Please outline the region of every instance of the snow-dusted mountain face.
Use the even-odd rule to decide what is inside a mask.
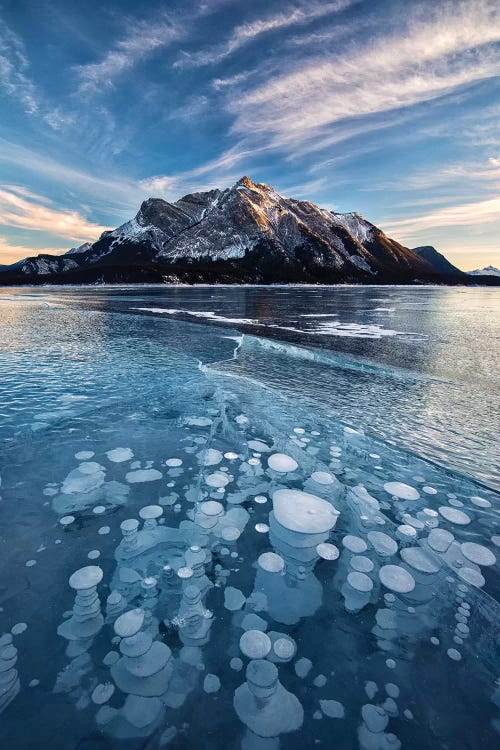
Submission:
[[[44,255],[17,263],[16,274],[25,276],[56,275],[55,281],[136,281],[241,282],[345,282],[377,283],[381,281],[407,281],[434,278],[442,272],[415,251],[403,247],[357,213],[340,214],[323,209],[308,201],[284,198],[271,187],[244,177],[230,188],[187,195],[174,203],[152,198],[145,201],[134,218],[112,231],[106,232],[93,244],[85,244],[59,257]]]
[[[500,269],[490,265],[482,269],[479,269],[468,272],[467,271],[468,275],[477,276],[486,275],[491,276],[495,276],[500,277]]]

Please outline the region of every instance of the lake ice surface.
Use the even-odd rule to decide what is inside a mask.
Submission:
[[[1,527],[0,612],[0,739],[4,747],[29,750],[34,747],[69,748],[294,748],[322,746],[346,748],[498,747],[500,716],[498,676],[500,519],[494,460],[494,409],[481,412],[492,374],[478,372],[475,385],[459,355],[458,328],[444,313],[451,291],[458,293],[458,316],[485,304],[485,290],[328,290],[342,299],[331,302],[325,290],[277,289],[134,290],[4,290],[0,296]],[[371,324],[402,332],[396,336],[340,339],[319,350],[308,344],[313,317],[286,342],[247,332],[248,319],[300,329],[300,316],[322,314],[333,305],[344,329],[359,332]],[[218,317],[245,320],[239,329],[189,322],[130,310],[132,306],[213,311]],[[408,311],[407,318],[370,324],[370,315],[394,315],[376,307]],[[418,337],[414,336],[417,307],[426,311]],[[473,349],[470,358],[492,345],[492,339]],[[490,416],[474,430],[471,418]]]

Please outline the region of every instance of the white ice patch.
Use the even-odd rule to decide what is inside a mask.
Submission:
[[[125,478],[128,483],[139,483],[153,481],[158,480],[162,478],[162,473],[155,469],[146,469],[133,471],[127,473]]]
[[[106,454],[108,458],[111,462],[119,463],[127,461],[133,458],[133,451],[129,448],[116,448],[107,452]]]

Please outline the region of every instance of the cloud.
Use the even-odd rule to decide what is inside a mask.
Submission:
[[[341,53],[300,61],[292,72],[274,76],[250,90],[228,100],[228,107],[236,116],[233,131],[245,137],[258,135],[278,148],[290,148],[313,139],[321,129],[350,118],[368,117],[433,100],[461,87],[498,74],[500,70],[498,54],[491,44],[500,40],[500,8],[493,0],[473,0],[469,2],[440,4],[432,15],[423,19],[419,17],[410,18],[405,29],[343,49]]]
[[[33,255],[37,255],[41,253],[54,255],[64,253],[68,248],[37,248],[13,244],[4,237],[0,237],[0,265],[9,265],[19,260]]]
[[[78,66],[76,71],[80,81],[77,95],[94,95],[110,89],[114,84],[116,79],[130,69],[139,62],[145,59],[159,49],[165,47],[183,35],[182,26],[174,24],[171,20],[164,15],[160,19],[140,22],[136,20],[130,23],[128,33],[112,47],[99,62]]]
[[[415,217],[391,221],[380,222],[385,232],[391,236],[396,236],[401,240],[409,240],[421,233],[441,227],[471,227],[478,225],[482,227],[486,224],[496,223],[500,222],[500,197],[495,197],[480,201],[450,206],[435,210]]]
[[[316,19],[344,10],[353,4],[354,0],[337,0],[333,2],[321,3],[298,7],[290,12],[283,12],[237,26],[227,41],[208,50],[195,53],[189,53],[183,52],[181,57],[174,63],[174,67],[196,67],[218,63],[264,34],[289,28],[295,26],[309,23]]]
[[[36,87],[27,74],[29,64],[22,40],[0,19],[0,88],[6,94],[18,100],[27,114],[35,114],[39,108]]]
[[[52,236],[78,242],[97,239],[99,235],[109,227],[98,225],[88,220],[76,211],[64,210],[58,210],[34,200],[31,195],[27,196],[26,192],[12,186],[8,187],[0,186],[0,225],[50,233]]]

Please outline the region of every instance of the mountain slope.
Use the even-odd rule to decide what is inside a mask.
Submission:
[[[463,275],[464,273],[450,262],[444,255],[440,253],[432,246],[420,246],[422,247],[413,248],[413,252],[417,254],[432,265],[437,271],[447,274],[456,275]]]
[[[26,283],[50,282],[54,283],[159,281],[268,283],[273,282],[356,282],[360,283],[409,282],[416,280],[449,280],[450,269],[437,268],[433,257],[427,258],[387,237],[381,230],[356,213],[340,214],[323,209],[308,201],[285,198],[263,183],[256,184],[246,176],[230,188],[186,195],[174,203],[152,198],[145,201],[134,218],[112,231],[105,232],[94,244],[85,243],[61,256],[42,255],[26,259],[0,272],[0,283],[14,283],[21,279]],[[441,265],[447,260],[437,253]]]

